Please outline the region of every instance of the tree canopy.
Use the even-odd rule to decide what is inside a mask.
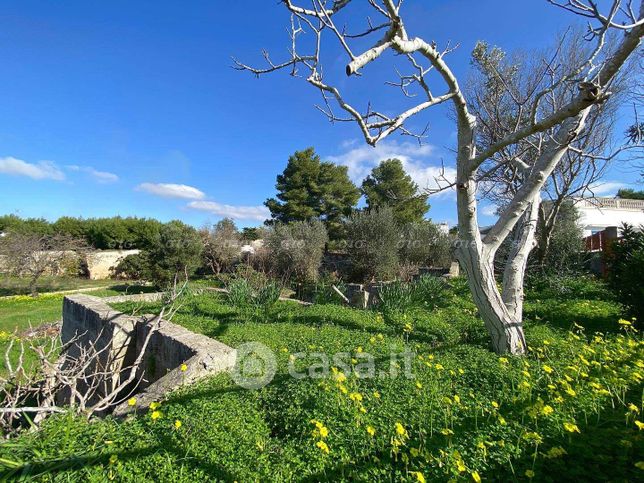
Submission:
[[[362,183],[362,191],[365,197],[369,209],[377,209],[386,205],[391,207],[395,219],[398,224],[421,222],[429,207],[427,202],[428,194],[418,193],[418,186],[405,171],[400,160],[396,159],[388,159],[380,163]]]
[[[283,173],[277,176],[276,188],[278,192],[276,198],[270,198],[265,203],[271,212],[273,222],[289,223],[295,221],[306,221],[312,219],[318,219],[324,222],[331,238],[336,240],[342,236],[342,218],[350,215],[360,196],[360,191],[349,179],[346,166],[339,166],[329,162],[323,162],[311,147],[302,151],[298,151],[289,157],[288,163]]]
[[[617,195],[620,198],[627,199],[631,199],[644,200],[644,191],[642,190],[637,191],[633,189],[627,188],[623,188],[618,190]]]

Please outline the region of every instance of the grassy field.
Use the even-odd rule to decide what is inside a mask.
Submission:
[[[6,361],[4,356],[12,338],[24,338],[25,333],[33,328],[41,327],[62,320],[62,310],[63,294],[43,293],[37,297],[32,297],[28,295],[16,295],[0,297],[0,375],[6,374]],[[66,287],[60,290],[73,290],[72,286],[78,288],[89,286],[96,289],[86,293],[96,296],[103,297],[128,293],[137,293],[155,290],[153,287],[120,283],[113,280],[90,281],[85,279],[66,279],[53,285],[58,288]],[[15,340],[10,355],[10,360],[15,362],[19,354],[18,345]],[[25,359],[28,365],[34,363],[33,358],[28,354]],[[28,339],[27,343],[40,341],[37,333],[34,338]],[[24,279],[21,283],[14,280],[14,286],[21,286],[25,284]]]
[[[43,276],[38,280],[37,287],[37,291],[41,294],[59,291],[73,290],[81,288],[93,288],[108,287],[115,284],[113,280],[92,280],[84,278],[74,277],[65,277]],[[4,274],[0,274],[0,297],[18,295],[29,295],[29,283],[27,279]]]
[[[449,481],[529,481],[638,481],[644,474],[644,445],[640,431],[642,403],[643,344],[627,320],[619,324],[620,307],[601,293],[577,291],[578,299],[563,293],[530,293],[526,330],[531,353],[525,358],[500,358],[488,350],[486,334],[462,283],[458,282],[443,296],[436,309],[410,311],[403,327],[388,326],[379,312],[355,310],[335,305],[302,306],[280,302],[267,313],[231,307],[220,294],[188,296],[174,321],[233,346],[255,340],[268,346],[277,356],[278,370],[271,384],[258,390],[244,390],[223,374],[174,392],[153,412],[147,412],[119,421],[109,418],[89,424],[83,418],[65,415],[50,418],[40,431],[0,444],[0,464],[5,465],[4,477],[32,477],[48,481],[161,481]],[[361,354],[372,353],[378,373],[390,371],[390,353],[413,349],[412,377],[356,377]],[[289,362],[300,372],[321,359],[314,352],[333,354],[350,351],[346,369],[335,364],[328,377],[296,379],[288,374]],[[597,336],[582,327],[586,324],[604,331]],[[153,312],[159,306],[151,304],[144,310]]]

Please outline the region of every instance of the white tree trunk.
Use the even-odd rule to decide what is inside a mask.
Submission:
[[[459,240],[457,250],[457,257],[463,270],[465,271],[473,298],[490,336],[493,349],[498,353],[524,354],[526,347],[521,321],[512,318],[505,305],[497,286],[494,274],[494,256],[497,248],[492,249],[482,241],[477,220],[477,205],[476,196],[477,184],[475,180],[476,171],[471,168],[470,161],[475,154],[474,139],[475,118],[471,118],[459,123],[459,145],[457,167],[457,206],[459,222]]]
[[[537,195],[519,223],[518,229],[512,242],[512,246],[507,258],[503,277],[502,298],[511,317],[518,322],[522,321],[524,293],[524,278],[529,254],[536,245],[535,235],[538,221],[540,202],[540,195]]]

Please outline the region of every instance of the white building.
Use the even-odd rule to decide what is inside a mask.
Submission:
[[[644,225],[644,200],[627,199],[617,198],[585,198],[575,200],[575,204],[580,216],[579,221],[583,228],[585,237],[603,230],[608,227],[620,227],[623,223],[627,223],[637,228],[641,225]]]

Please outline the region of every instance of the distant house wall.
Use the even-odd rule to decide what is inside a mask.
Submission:
[[[580,215],[579,222],[584,231],[583,235],[586,237],[603,230],[608,227],[620,227],[624,222],[637,227],[644,224],[644,200],[637,200],[614,198],[596,198],[594,199],[585,199],[577,200],[575,205]]]
[[[88,275],[90,279],[95,280],[105,279],[109,278],[111,274],[110,269],[118,264],[126,256],[140,253],[140,250],[107,250],[90,252],[86,257]]]

